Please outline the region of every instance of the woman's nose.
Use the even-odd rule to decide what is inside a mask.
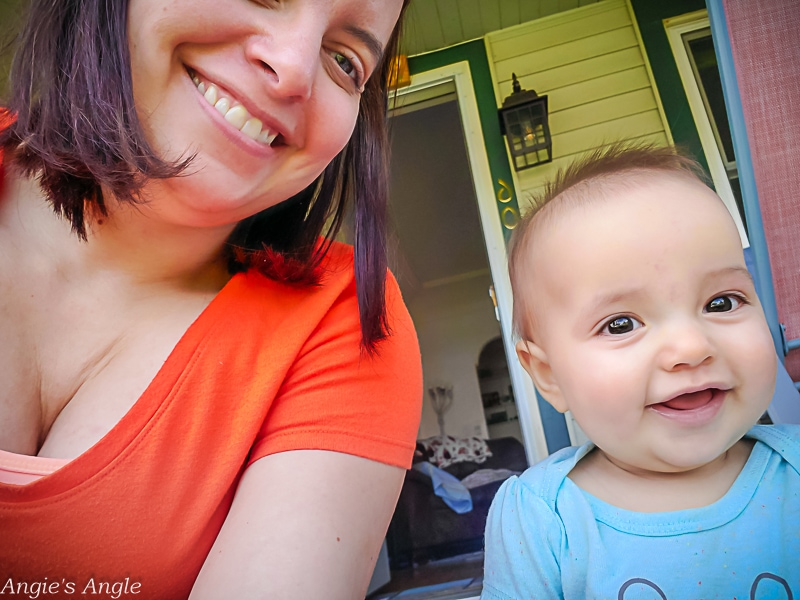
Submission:
[[[668,370],[678,370],[686,368],[694,368],[711,361],[715,354],[715,348],[709,333],[703,325],[704,324],[692,322],[674,323],[668,330],[663,332],[664,336],[661,353],[663,367]]]
[[[302,27],[290,27],[288,23],[284,31],[274,31],[282,27],[275,27],[267,35],[251,37],[246,49],[247,59],[263,72],[266,86],[275,97],[287,100],[308,100],[313,89],[315,77],[320,65],[321,38]]]

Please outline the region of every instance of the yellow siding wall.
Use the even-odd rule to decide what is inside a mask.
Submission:
[[[534,89],[541,95],[548,94],[551,133],[553,137],[553,162],[517,172],[515,179],[520,207],[524,214],[530,203],[530,199],[557,170],[594,148],[607,142],[629,139],[665,144],[669,142],[669,135],[637,31],[626,0],[605,0],[598,3],[488,34],[485,39],[499,107],[512,90],[512,72],[516,74],[524,89]]]

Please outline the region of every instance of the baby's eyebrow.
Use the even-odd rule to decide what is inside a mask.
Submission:
[[[598,294],[593,297],[585,316],[588,318],[594,315],[596,311],[601,309],[606,306],[615,304],[621,301],[646,295],[646,288],[643,286],[637,286]]]
[[[585,316],[587,318],[592,318],[596,311],[600,310],[605,307],[611,305],[624,301],[629,301],[638,297],[644,296],[648,293],[644,286],[633,286],[633,287],[616,290],[609,292],[599,293],[593,297]],[[736,265],[711,271],[705,275],[709,279],[716,279],[731,276],[741,276],[746,278],[751,285],[755,285],[752,275],[745,267]]]
[[[738,266],[726,267],[709,273],[709,277],[722,277],[730,275],[740,275],[746,277],[750,283],[754,285],[754,281],[752,275],[746,267]]]

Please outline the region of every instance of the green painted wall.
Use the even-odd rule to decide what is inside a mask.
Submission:
[[[689,151],[703,166],[708,171],[707,163],[684,90],[663,23],[664,19],[674,17],[706,8],[704,0],[673,0],[665,1],[643,0],[630,0],[632,5],[666,116],[675,143]]]

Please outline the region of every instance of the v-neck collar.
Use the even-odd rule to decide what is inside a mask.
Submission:
[[[176,344],[166,360],[145,390],[119,422],[90,448],[49,475],[23,485],[6,484],[0,483],[0,503],[7,501],[35,501],[42,500],[64,493],[89,482],[114,466],[115,462],[122,459],[148,429],[154,426],[160,412],[166,409],[173,389],[192,367],[193,358],[212,330],[223,325],[224,318],[228,313],[228,296],[234,295],[241,279],[247,277],[247,273],[238,273],[231,278],[197,317]]]

